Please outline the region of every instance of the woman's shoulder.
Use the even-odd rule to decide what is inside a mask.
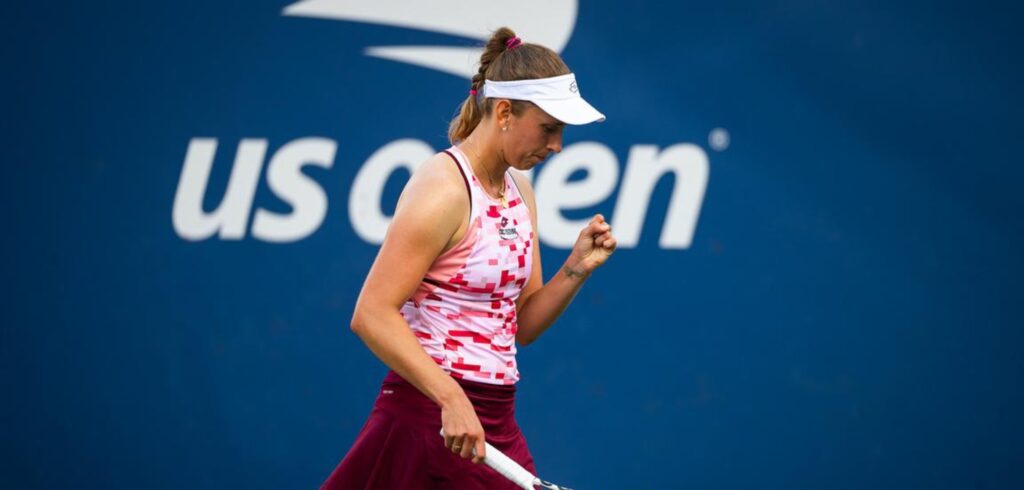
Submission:
[[[421,165],[413,175],[422,174],[429,178],[441,179],[453,181],[457,183],[463,182],[462,173],[458,164],[453,155],[446,151],[436,153]]]
[[[469,202],[466,183],[459,167],[452,157],[444,152],[439,152],[431,157],[417,168],[406,185],[399,200],[399,205],[412,205],[417,207],[426,206],[436,210],[437,206],[446,211],[456,210],[463,205],[468,206]]]
[[[410,179],[410,185],[418,185],[427,187],[441,194],[455,193],[457,190],[463,197],[466,193],[466,183],[463,173],[458,164],[451,155],[443,151],[437,153],[419,166]]]

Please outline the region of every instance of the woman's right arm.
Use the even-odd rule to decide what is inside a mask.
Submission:
[[[446,447],[459,446],[462,457],[472,457],[475,448],[474,462],[482,461],[484,454],[484,435],[482,427],[471,404],[460,386],[426,354],[399,311],[403,305],[414,293],[434,260],[454,243],[458,233],[466,227],[469,205],[465,187],[458,169],[448,156],[441,154],[426,162],[412,177],[404,189],[383,243],[365,281],[354,310],[351,327],[376,356],[440,407]]]

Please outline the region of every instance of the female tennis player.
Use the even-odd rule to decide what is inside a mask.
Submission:
[[[511,29],[501,28],[488,40],[468,96],[448,131],[452,146],[431,158],[414,173],[400,196],[392,222],[356,303],[351,328],[390,369],[369,418],[350,450],[322,487],[329,489],[484,489],[519,488],[480,462],[485,456],[485,440],[527,469],[536,474],[531,454],[514,418],[514,384],[519,380],[515,346],[532,343],[558,318],[593,271],[607,260],[617,246],[609,224],[598,214],[585,226],[567,259],[547,284],[543,282],[534,197],[530,183],[517,171],[528,170],[562,148],[562,131],[566,124],[578,125],[604,120],[604,116],[581,97],[575,78],[558,54],[543,46],[522,42]]]

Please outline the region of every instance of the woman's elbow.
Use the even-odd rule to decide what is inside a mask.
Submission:
[[[357,304],[350,321],[350,330],[361,337],[366,328],[367,325],[365,308],[364,308]]]
[[[357,301],[350,323],[350,330],[362,338],[375,327],[390,320],[391,315],[394,310],[392,306],[377,302],[369,302]]]

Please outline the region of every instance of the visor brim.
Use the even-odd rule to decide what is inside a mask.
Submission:
[[[605,116],[581,97],[574,97],[574,98],[559,100],[537,100],[531,101],[536,105],[553,117],[564,123],[572,125],[583,125],[595,122],[602,122],[606,119]]]

